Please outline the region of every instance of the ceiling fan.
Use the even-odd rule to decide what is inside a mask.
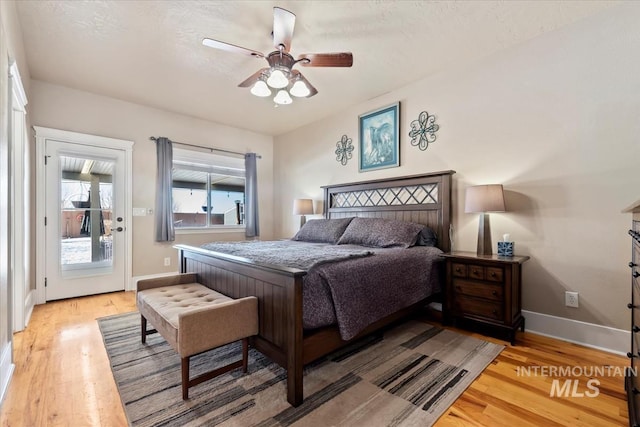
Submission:
[[[297,97],[312,97],[318,92],[299,71],[291,69],[297,64],[308,67],[351,67],[353,63],[353,57],[352,52],[300,54],[296,60],[289,52],[295,24],[295,14],[279,7],[274,7],[273,41],[276,50],[266,55],[262,53],[224,42],[208,38],[204,38],[202,42],[205,46],[264,59],[268,62],[269,67],[262,68],[237,86],[242,87],[251,87],[251,94],[262,97],[269,97],[272,93],[270,87],[278,91],[273,100],[277,104],[285,105],[293,103],[290,95]]]

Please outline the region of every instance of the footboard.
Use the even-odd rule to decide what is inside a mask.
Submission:
[[[257,349],[287,370],[287,400],[294,406],[301,404],[303,399],[303,336],[302,313],[302,279],[306,273],[302,270],[256,263],[242,258],[178,244],[180,273],[188,272],[197,274],[199,283],[233,298],[240,298],[248,296],[257,296],[259,303],[259,334],[255,338],[253,344]]]

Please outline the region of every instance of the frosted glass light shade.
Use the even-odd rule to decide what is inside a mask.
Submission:
[[[292,99],[289,95],[286,90],[280,90],[274,98],[274,102],[277,104],[283,105],[287,105],[292,103]]]
[[[265,82],[261,80],[258,80],[251,89],[251,93],[256,96],[261,97],[266,97],[271,95],[272,93]]]
[[[282,71],[276,69],[271,72],[271,74],[267,80],[267,84],[272,87],[277,89],[285,87],[289,85],[289,81],[285,75]]]
[[[490,185],[482,185],[469,187],[466,189],[465,206],[465,213],[484,212],[502,212],[506,211],[503,190],[503,186],[499,184],[492,184]]]
[[[299,80],[294,83],[294,84],[290,90],[291,95],[298,97],[305,97],[309,95],[310,91],[303,81]]]

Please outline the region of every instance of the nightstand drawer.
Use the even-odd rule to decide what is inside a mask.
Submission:
[[[467,281],[460,279],[454,279],[453,284],[455,293],[458,294],[472,296],[498,301],[502,301],[503,295],[503,287],[499,285],[488,284],[484,283],[478,283]]]
[[[478,265],[472,264],[452,263],[452,274],[454,277],[469,278],[480,280],[487,280],[495,282],[502,282],[504,277],[503,269],[498,267],[485,267]]]
[[[467,277],[467,265],[458,263],[452,263],[452,275],[456,277]]]
[[[473,315],[498,320],[502,320],[503,315],[501,306],[494,302],[474,298],[461,295],[459,295],[454,302],[454,310],[459,313],[463,313],[465,315]]]
[[[504,277],[503,270],[502,268],[487,267],[486,270],[486,280],[492,281],[495,282],[502,282]]]
[[[480,280],[484,280],[484,267],[475,265],[469,265],[468,268],[468,277]]]

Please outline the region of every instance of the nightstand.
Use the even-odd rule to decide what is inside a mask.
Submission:
[[[445,303],[443,309],[443,319],[445,323],[460,323],[469,322],[479,325],[488,330],[499,330],[506,333],[510,342],[514,344],[516,331],[519,327],[523,332],[525,320],[521,313],[521,300],[522,264],[528,260],[529,256],[519,256],[507,257],[494,255],[484,256],[471,252],[451,252],[442,255],[446,258],[446,282]]]

